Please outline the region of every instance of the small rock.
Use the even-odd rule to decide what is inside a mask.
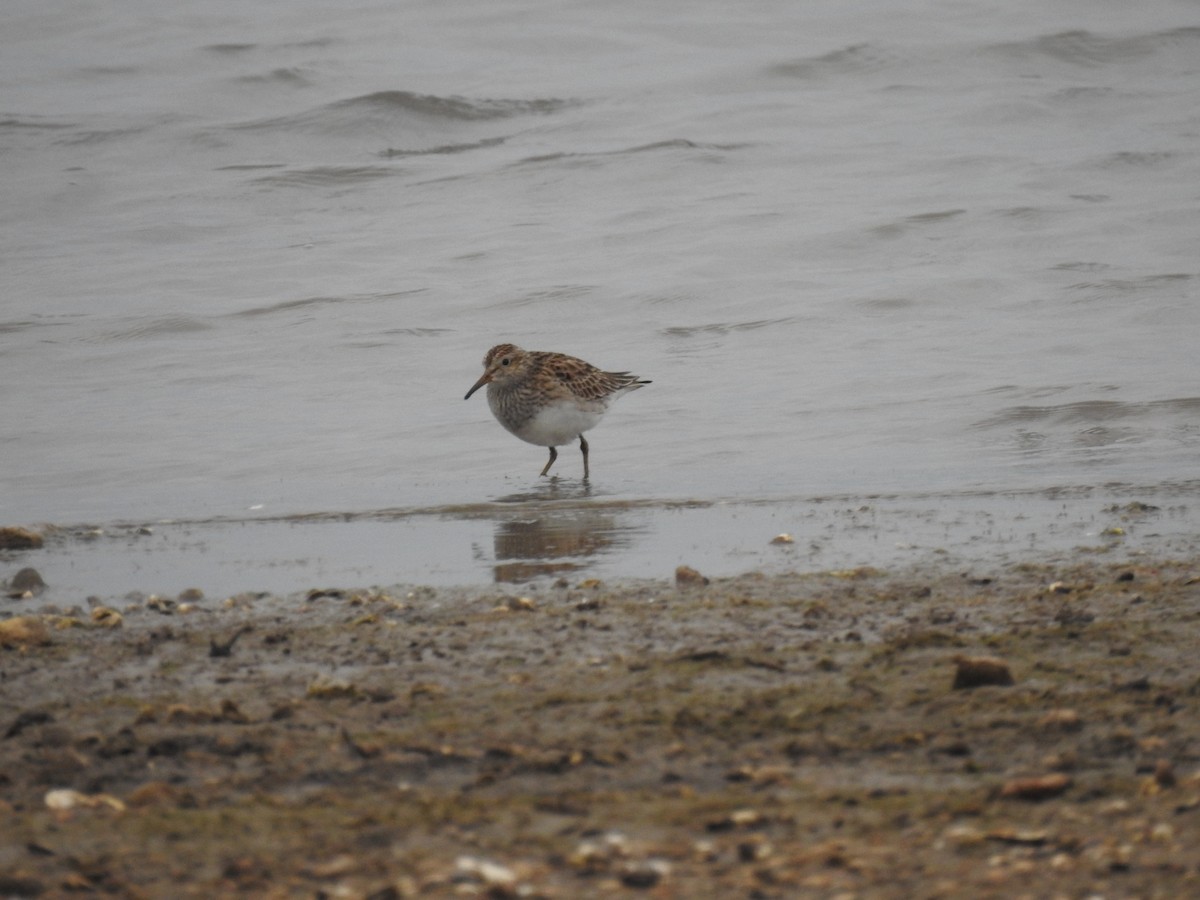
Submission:
[[[306,691],[306,696],[311,699],[319,699],[323,700],[347,698],[354,699],[361,697],[361,691],[353,684],[343,679],[319,677],[310,683]]]
[[[121,614],[115,610],[104,606],[97,606],[91,610],[91,619],[93,623],[99,626],[109,628],[116,628],[121,626],[123,622],[123,618]]]
[[[696,570],[688,566],[678,566],[675,572],[675,580],[677,587],[687,587],[708,585],[710,583],[709,579],[703,576]]]
[[[621,869],[621,881],[626,887],[639,888],[652,888],[670,874],[671,868],[667,861],[659,859],[652,859],[644,861],[630,862]]]
[[[90,795],[71,789],[54,789],[46,793],[44,800],[46,807],[51,810],[64,811],[76,808],[96,808],[102,806],[106,806],[116,811],[121,812],[125,810],[125,804],[117,798],[107,794],[94,794]]]
[[[35,646],[42,646],[50,643],[49,633],[44,623],[39,619],[31,617],[16,617],[11,619],[0,621],[0,646],[14,647]]]
[[[795,543],[795,539],[791,534],[785,533],[781,533],[773,538],[770,542],[773,545],[790,545]]]
[[[0,549],[11,549],[15,550],[26,549],[36,549],[43,547],[43,539],[41,534],[22,527],[12,526],[2,526],[0,530]]]
[[[628,858],[630,851],[627,839],[619,832],[608,832],[600,841],[592,840],[582,841],[568,859],[573,867],[589,872],[603,871],[615,860]]]
[[[516,887],[517,875],[508,867],[479,858],[467,856],[462,856],[456,860],[454,881],[472,881],[480,883],[496,891],[510,892]]]
[[[177,605],[175,600],[157,595],[151,595],[145,602],[146,607],[159,613],[165,615],[170,615],[174,613]]]
[[[345,592],[340,589],[310,589],[306,595],[306,600],[310,602],[320,599],[330,598],[335,599],[341,599],[345,596]]]
[[[46,585],[39,572],[31,567],[26,567],[19,570],[12,578],[9,583],[10,596],[24,598],[38,595],[45,590]]]
[[[968,657],[958,654],[952,659],[956,666],[956,673],[953,685],[953,689],[965,689],[988,685],[1010,686],[1015,682],[1008,666],[1004,661],[993,657]]]
[[[1166,759],[1158,759],[1155,765],[1154,772],[1154,780],[1160,787],[1165,788],[1174,787],[1177,783],[1177,777],[1170,761]]]
[[[1070,776],[1060,773],[1048,775],[1010,780],[1001,788],[1000,797],[1036,801],[1055,797],[1066,791],[1073,784]]]
[[[751,808],[741,808],[733,811],[727,815],[708,821],[705,826],[709,832],[722,832],[737,829],[751,829],[763,827],[767,821],[766,817],[759,811]]]
[[[737,848],[738,859],[744,863],[750,863],[762,861],[772,855],[774,848],[762,835],[755,835],[738,843]]]

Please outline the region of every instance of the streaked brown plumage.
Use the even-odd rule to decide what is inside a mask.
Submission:
[[[649,383],[627,372],[606,372],[578,358],[559,353],[524,350],[512,344],[501,344],[492,348],[484,358],[484,373],[467,393],[465,399],[486,384],[489,405],[496,418],[507,430],[527,442],[549,447],[550,458],[540,474],[545,476],[557,457],[556,446],[579,438],[584,461],[584,479],[589,478],[588,445],[582,433],[597,425],[613,399]]]

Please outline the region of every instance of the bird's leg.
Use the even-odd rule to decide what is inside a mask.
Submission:
[[[551,446],[549,449],[549,460],[541,472],[539,477],[545,476],[557,458],[557,452],[555,447]]]
[[[588,480],[589,476],[589,468],[588,459],[589,447],[584,436],[580,433],[580,446],[583,457],[584,467],[584,481]]]

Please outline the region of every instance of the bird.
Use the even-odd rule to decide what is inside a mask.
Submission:
[[[589,446],[583,434],[597,425],[615,398],[651,383],[627,372],[606,372],[578,358],[557,352],[527,351],[509,342],[491,347],[483,361],[484,373],[463,398],[467,399],[486,384],[489,407],[500,424],[521,440],[549,448],[549,458],[539,477],[546,476],[558,456],[556,447],[569,443],[578,437],[583,458],[585,482],[589,479]]]

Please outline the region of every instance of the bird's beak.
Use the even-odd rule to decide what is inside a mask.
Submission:
[[[465,395],[464,399],[469,399],[478,389],[491,381],[491,377],[490,373],[485,372],[483,376],[475,383]]]

